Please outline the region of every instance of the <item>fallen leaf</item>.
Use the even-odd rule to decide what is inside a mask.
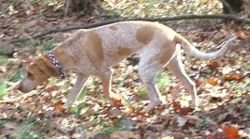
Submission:
[[[117,131],[112,133],[111,132],[109,139],[140,139],[140,135],[137,134],[131,131]]]
[[[202,83],[201,81],[197,80],[192,80],[195,82],[195,86],[198,88],[201,87]]]
[[[218,84],[218,80],[215,78],[209,78],[208,80],[207,78],[207,83],[213,86],[217,85]]]
[[[238,129],[232,126],[225,126],[221,129],[223,129],[223,132],[228,139],[238,139],[239,137]]]
[[[113,106],[118,107],[119,107],[123,106],[122,101],[123,100],[112,99],[111,101]]]
[[[137,112],[136,111],[135,107],[131,106],[127,107],[126,107],[124,111],[125,113],[130,114]]]
[[[65,112],[66,108],[65,110],[63,102],[59,101],[57,102],[53,105],[54,109],[54,113],[52,114],[57,115],[58,115],[64,112]]]
[[[194,110],[194,108],[188,107],[181,107],[181,106],[180,102],[174,101],[173,103],[173,107],[175,112],[181,115],[186,115]]]
[[[231,67],[225,66],[227,67],[223,67],[222,72],[223,75],[229,74],[229,73],[234,71],[235,70]]]
[[[217,93],[219,92],[214,92],[214,91],[210,93],[210,96],[213,98],[223,98],[227,96],[228,94],[228,93],[224,91]]]
[[[207,136],[206,134],[206,139],[216,139],[214,135],[212,134],[208,134]]]
[[[245,77],[243,76],[239,73],[235,72],[230,72],[229,74],[225,75],[224,79],[227,81],[233,81],[234,80],[239,82]]]
[[[181,110],[181,106],[180,102],[174,101],[173,102],[173,107],[175,112],[179,112]]]
[[[239,31],[235,33],[237,37],[241,38],[242,39],[248,39],[249,37],[250,36],[246,35],[244,31]]]
[[[186,124],[188,120],[185,118],[178,116],[177,119],[177,123],[178,127],[182,127]]]
[[[213,71],[214,71],[218,69],[216,68],[220,66],[218,62],[216,61],[210,61],[208,65],[207,65],[209,69]]]
[[[55,91],[59,89],[58,86],[54,85],[52,85],[47,88],[45,89],[49,92]]]
[[[109,116],[112,117],[116,117],[120,115],[122,115],[122,113],[118,108],[114,107],[109,111]]]

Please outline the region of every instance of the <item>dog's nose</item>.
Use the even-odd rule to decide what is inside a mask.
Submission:
[[[16,88],[18,90],[23,92],[23,90],[21,84],[21,83],[17,85]]]
[[[22,83],[21,83],[19,84],[18,84],[16,88],[18,89],[16,90],[18,90],[25,93],[30,92],[22,86]]]

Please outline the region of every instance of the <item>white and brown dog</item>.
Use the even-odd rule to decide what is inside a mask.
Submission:
[[[77,79],[67,99],[67,106],[70,106],[74,101],[83,87],[90,75],[95,75],[100,77],[102,81],[104,95],[110,98],[115,96],[111,91],[112,72],[111,67],[117,64],[132,54],[139,54],[141,59],[139,65],[139,75],[148,90],[150,102],[147,109],[150,110],[160,103],[159,93],[154,80],[156,73],[165,65],[173,72],[176,77],[180,79],[186,89],[192,96],[192,106],[197,106],[197,96],[194,82],[190,79],[184,70],[183,64],[181,60],[180,46],[176,44],[180,44],[185,51],[192,56],[203,59],[214,59],[224,55],[228,49],[228,45],[237,37],[232,37],[220,45],[221,49],[215,52],[208,53],[204,53],[195,48],[190,42],[170,28],[159,23],[142,21],[126,21],[124,22],[119,22],[106,25],[90,29],[82,29],[77,31],[69,38],[60,44],[50,52],[39,57],[27,66],[27,77],[19,84],[19,91],[28,92],[34,89],[38,85],[52,76],[60,76],[64,79],[64,71],[70,70],[77,73]]]

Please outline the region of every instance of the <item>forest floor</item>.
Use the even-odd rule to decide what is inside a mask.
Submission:
[[[88,80],[87,84],[78,99],[70,109],[64,109],[63,105],[75,79],[74,72],[65,81],[54,78],[27,94],[11,88],[25,76],[24,65],[40,53],[51,49],[59,42],[66,39],[73,31],[61,33],[49,34],[41,38],[34,39],[30,37],[38,33],[54,28],[63,28],[68,26],[94,23],[113,18],[118,15],[122,17],[136,15],[143,17],[167,14],[172,15],[169,11],[169,5],[163,1],[156,3],[147,3],[147,0],[139,0],[139,8],[134,7],[136,1],[130,0],[123,0],[119,2],[110,0],[103,6],[110,7],[104,14],[98,10],[92,15],[73,14],[64,18],[61,2],[57,3],[47,3],[43,4],[28,0],[8,1],[0,0],[0,116],[0,139],[16,138],[27,139],[50,138],[70,138],[131,139],[192,138],[225,139],[250,138],[250,54],[249,38],[250,34],[250,27],[244,24],[226,23],[217,20],[189,21],[184,22],[174,21],[163,23],[171,27],[191,41],[202,51],[211,51],[217,49],[215,46],[223,42],[224,38],[235,32],[243,40],[237,40],[225,57],[216,60],[206,61],[192,58],[185,54],[183,59],[187,73],[195,82],[198,89],[198,95],[201,101],[198,111],[189,107],[190,95],[183,89],[178,89],[175,77],[165,69],[157,75],[156,81],[163,97],[167,103],[156,108],[150,113],[143,112],[148,102],[147,92],[139,78],[137,72],[137,55],[131,60],[125,60],[115,67],[112,90],[126,100],[125,106],[118,102],[112,105],[102,94],[102,88],[100,80],[94,76]],[[23,36],[30,38],[29,40],[7,45],[5,41]],[[205,8],[212,9],[219,4],[211,3]],[[185,8],[170,3],[184,13]],[[152,14],[151,4],[157,10]],[[178,97],[173,100],[173,93],[177,93]],[[119,11],[117,7],[123,10]]]

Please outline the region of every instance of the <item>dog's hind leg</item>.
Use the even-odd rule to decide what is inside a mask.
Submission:
[[[160,95],[160,93],[155,83],[155,79],[154,79],[156,74],[164,65],[169,63],[175,54],[175,47],[174,43],[168,42],[167,42],[160,45],[155,45],[151,47],[149,46],[148,45],[149,49],[145,49],[141,57],[141,60],[139,64],[139,75],[141,79],[146,86],[147,89],[149,93],[149,96],[150,102],[148,106],[147,110],[150,111],[156,106],[160,104],[161,104]]]
[[[72,104],[76,99],[85,85],[86,81],[87,81],[89,76],[87,76],[82,74],[78,74],[77,80],[76,81],[74,85],[73,86],[73,87],[68,96],[67,99],[66,107],[70,107]]]
[[[150,102],[147,107],[147,111],[151,111],[154,107],[160,104],[161,104],[160,95],[160,93],[158,89],[156,84],[155,83],[155,76],[158,71],[162,68],[163,64],[160,64],[156,57],[159,54],[150,56],[146,54],[144,55],[142,55],[141,58],[139,65],[139,70],[138,70],[141,81],[142,80],[146,87],[148,91],[148,95]]]
[[[198,105],[198,100],[196,91],[195,84],[189,77],[185,71],[184,68],[184,64],[182,62],[181,57],[180,48],[177,47],[176,54],[172,60],[171,60],[167,66],[167,67],[181,82],[184,86],[187,91],[191,94],[192,98],[192,106],[195,107]]]

